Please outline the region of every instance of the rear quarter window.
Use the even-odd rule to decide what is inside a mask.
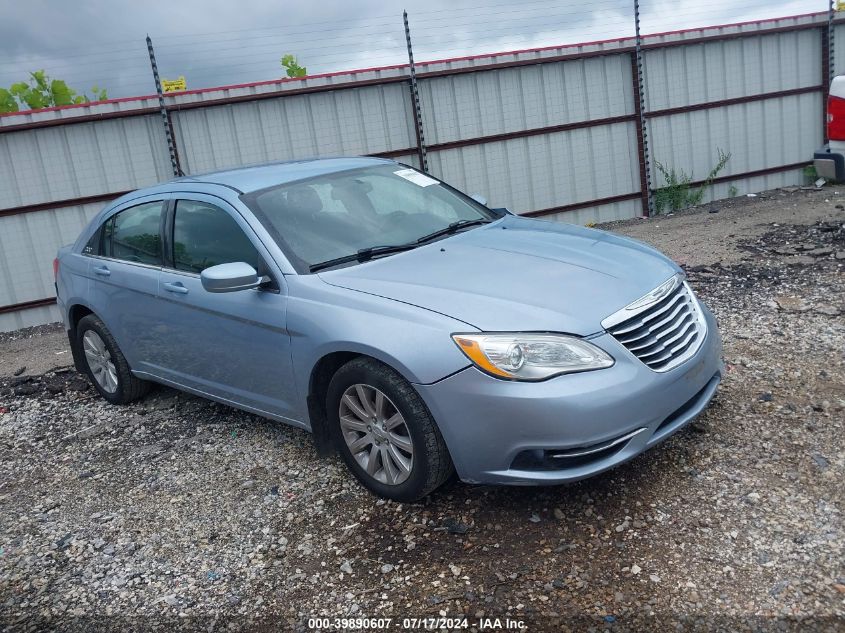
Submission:
[[[161,216],[164,202],[158,201],[143,204],[123,210],[111,217],[97,232],[102,235],[99,243],[100,255],[130,262],[162,266]]]

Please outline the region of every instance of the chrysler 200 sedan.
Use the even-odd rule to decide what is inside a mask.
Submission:
[[[154,381],[312,431],[320,454],[338,450],[354,475],[375,494],[405,502],[426,496],[455,472],[465,482],[500,484],[554,484],[585,478],[627,461],[679,430],[707,406],[721,379],[721,340],[712,314],[695,296],[677,265],[648,246],[600,231],[519,217],[487,206],[432,177],[392,161],[368,158],[340,158],[258,166],[180,179],[125,195],[98,214],[73,245],[61,248],[54,264],[58,298],[76,365],[106,400],[117,405],[140,398]]]

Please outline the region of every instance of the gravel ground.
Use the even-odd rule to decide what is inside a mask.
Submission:
[[[519,489],[450,484],[419,505],[403,505],[375,499],[357,485],[338,459],[318,460],[307,433],[161,387],[127,407],[108,406],[69,366],[57,329],[0,336],[0,626],[13,630],[72,629],[308,629],[308,618],[393,617],[393,630],[407,617],[467,617],[469,630],[491,630],[481,618],[510,618],[533,630],[845,630],[845,277],[845,215],[832,188],[817,192],[781,191],[648,221],[637,220],[604,227],[651,242],[686,266],[694,288],[716,313],[724,339],[728,372],[712,406],[694,423],[652,451],[611,472],[569,487]]]

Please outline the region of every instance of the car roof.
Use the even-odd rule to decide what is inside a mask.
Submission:
[[[107,208],[112,208],[141,197],[178,191],[191,184],[222,186],[241,194],[322,175],[364,167],[383,164],[398,164],[388,159],[372,157],[338,157],[269,163],[181,177],[162,183],[130,192],[113,201]]]
[[[386,159],[369,157],[343,157],[289,161],[242,167],[173,179],[168,184],[172,184],[184,182],[217,184],[235,189],[241,193],[247,193],[273,186],[327,174],[378,164],[388,164],[392,162]]]

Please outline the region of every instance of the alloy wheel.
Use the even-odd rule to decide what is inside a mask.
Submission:
[[[413,445],[409,429],[403,416],[387,395],[375,387],[364,384],[355,384],[346,389],[341,399],[339,409],[340,426],[344,440],[353,457],[365,472],[379,482],[389,485],[399,485],[409,478],[413,465]]]
[[[116,392],[118,383],[116,368],[110,353],[103,340],[98,333],[92,330],[87,330],[83,337],[83,349],[88,365],[97,384],[105,391],[110,394]]]

